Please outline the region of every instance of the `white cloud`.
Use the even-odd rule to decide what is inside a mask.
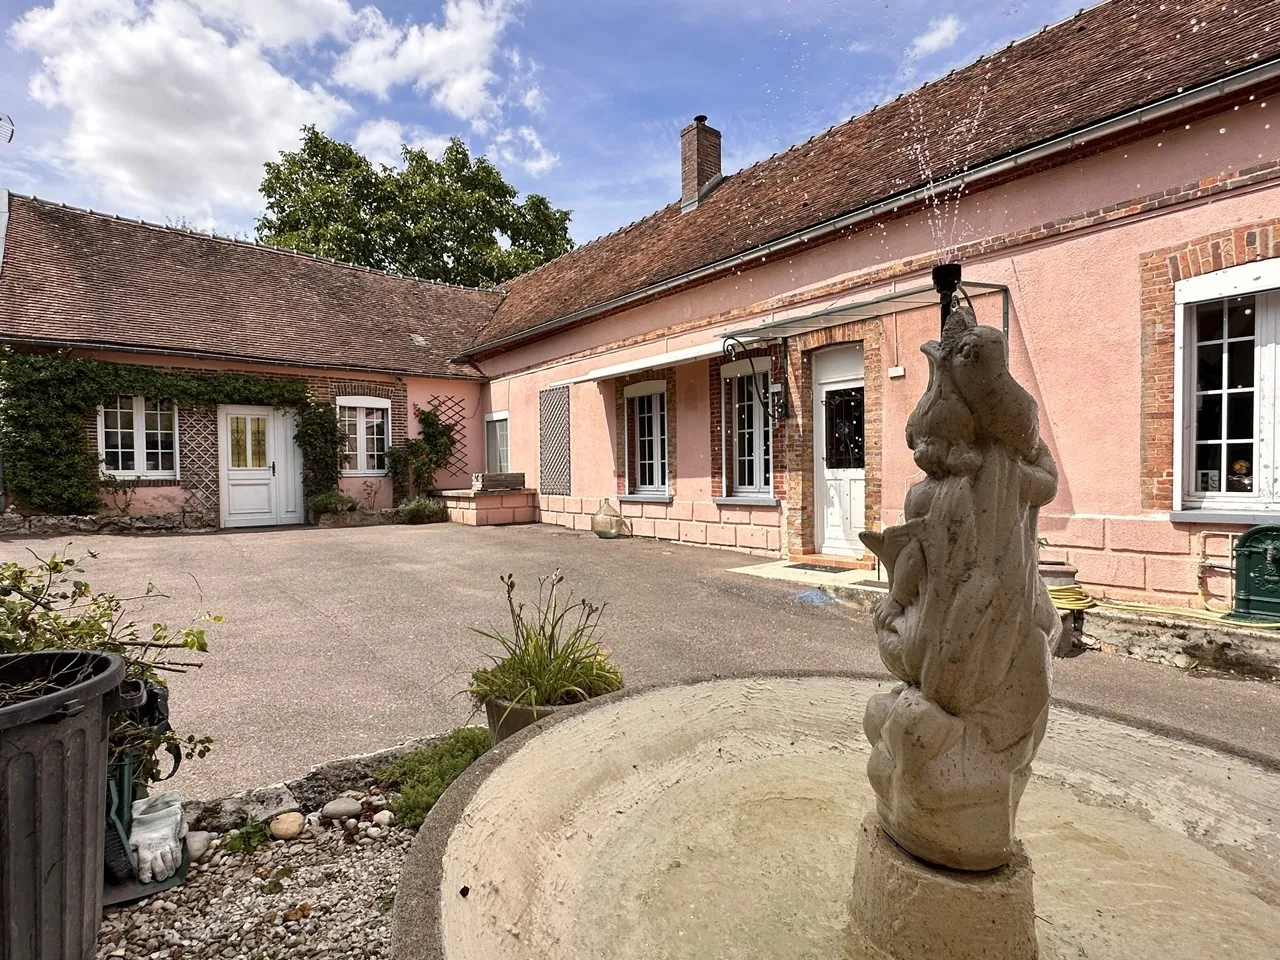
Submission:
[[[175,217],[239,228],[262,206],[258,191],[264,163],[297,146],[300,128],[309,123],[344,138],[343,122],[354,112],[338,84],[385,98],[394,86],[412,85],[462,123],[431,121],[435,130],[399,119],[394,110],[362,116],[352,140],[373,161],[398,166],[403,142],[438,157],[455,127],[468,127],[494,141],[491,154],[537,177],[555,166],[559,159],[527,122],[544,109],[534,61],[502,41],[520,0],[443,0],[429,22],[392,21],[367,0],[42,0],[10,25],[7,38],[17,49],[39,60],[27,79],[31,100],[47,109],[24,123],[24,144],[0,157],[10,185],[157,220]]]
[[[12,25],[10,35],[17,47],[39,54],[42,63],[28,81],[32,97],[45,107],[66,112],[66,132],[41,148],[48,162],[65,175],[85,181],[112,205],[149,216],[208,216],[214,208],[255,209],[263,162],[297,143],[299,128],[305,124],[334,125],[348,110],[348,105],[318,85],[303,85],[276,69],[253,38],[231,36],[205,22],[194,5],[180,0],[58,0],[31,10]],[[244,31],[279,38],[289,32],[299,37],[300,20],[287,28],[281,21],[248,21]]]
[[[847,49],[848,52],[859,53],[869,52],[876,48],[870,43],[861,41],[855,41],[848,44]]]
[[[310,45],[331,34],[340,35],[353,26],[356,15],[347,0],[189,0],[195,8],[212,21],[232,31],[249,37],[267,47],[278,47],[301,43]]]
[[[359,36],[340,58],[333,77],[344,86],[386,98],[392,87],[411,83],[419,92],[429,93],[435,106],[471,123],[475,129],[485,130],[488,119],[498,112],[501,98],[493,62],[500,52],[499,39],[513,18],[513,3],[508,0],[445,0],[442,23],[398,25],[387,20],[377,8],[365,7],[359,14]]]
[[[928,31],[915,37],[912,41],[908,55],[913,59],[935,54],[954,45],[965,29],[957,16],[951,14],[931,21]]]
[[[560,156],[551,152],[545,147],[536,131],[528,125],[502,131],[495,139],[487,152],[501,164],[517,164],[531,175],[537,177],[548,172],[558,164]]]
[[[533,113],[541,113],[545,104],[544,98],[539,87],[535,84],[527,88],[521,97],[521,105],[526,109]]]
[[[354,147],[375,163],[398,167],[402,163],[401,147],[406,144],[414,148],[424,150],[433,157],[439,157],[450,142],[448,137],[434,134],[422,127],[407,127],[390,118],[380,118],[362,123],[353,141]]]

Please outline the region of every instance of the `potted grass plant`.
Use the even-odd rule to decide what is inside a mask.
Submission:
[[[619,690],[624,678],[596,637],[604,608],[583,599],[574,602],[562,600],[560,590],[565,578],[558,572],[540,579],[537,602],[530,613],[514,599],[516,580],[510,573],[503,577],[510,617],[510,631],[472,629],[496,643],[502,652],[490,656],[492,664],[475,671],[468,691],[478,708],[484,708],[494,743],[560,708]]]

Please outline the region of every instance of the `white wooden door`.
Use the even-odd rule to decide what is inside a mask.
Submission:
[[[262,526],[301,523],[303,519],[301,480],[301,457],[295,441],[296,421],[294,416],[269,407],[243,406],[221,406],[219,410],[220,504],[222,527]]]
[[[861,344],[821,351],[814,356],[815,545],[817,551],[826,554],[860,557],[865,550],[857,534],[865,528],[865,447],[864,368]]]

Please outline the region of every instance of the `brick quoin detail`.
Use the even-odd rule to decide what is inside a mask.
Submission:
[[[635,426],[624,393],[626,387],[638,383],[661,379],[665,379],[667,434],[667,463],[668,491],[671,496],[675,497],[677,476],[676,381],[674,367],[660,370],[650,370],[615,379],[615,410],[618,427],[615,454],[616,490],[619,496],[627,495],[636,480],[634,457],[628,456],[625,447],[628,442],[634,442]]]
[[[791,415],[788,425],[789,442],[786,446],[787,489],[789,494],[783,553],[812,553],[815,549],[815,484],[812,360],[814,352],[826,346],[861,342],[863,346],[865,406],[865,525],[867,530],[879,530],[881,525],[882,435],[883,416],[882,327],[877,320],[860,320],[792,337],[786,342],[789,353],[789,401]]]
[[[1142,459],[1141,464],[1142,508],[1153,510],[1172,510],[1175,471],[1182,466],[1174,463],[1174,349],[1176,317],[1174,285],[1179,281],[1246,263],[1280,257],[1280,219],[1272,219],[1204,236],[1178,245],[1140,255],[1141,300],[1140,304],[1142,375],[1141,398]]]

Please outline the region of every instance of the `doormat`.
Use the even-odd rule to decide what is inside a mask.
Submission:
[[[797,569],[817,572],[843,574],[852,571],[848,568],[831,565],[827,565],[808,563],[794,563],[788,565],[787,569]]]

